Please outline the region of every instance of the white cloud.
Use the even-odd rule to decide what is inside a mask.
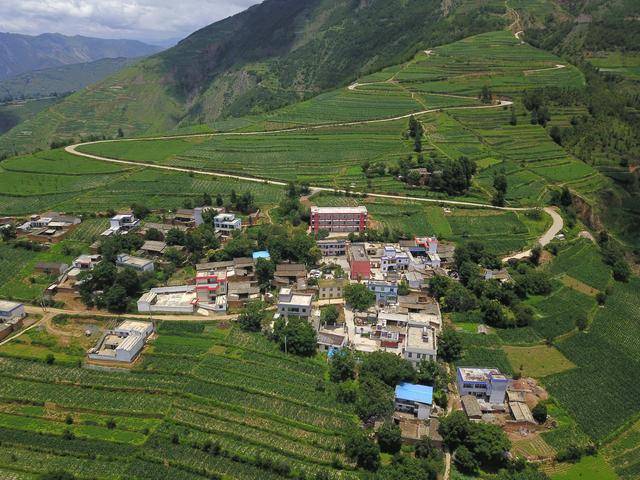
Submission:
[[[262,0],[0,0],[0,31],[28,34],[32,35],[53,32],[69,35],[77,34],[107,38],[133,38],[152,42],[173,38],[182,38],[200,28],[241,11]]]

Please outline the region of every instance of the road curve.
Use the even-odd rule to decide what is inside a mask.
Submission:
[[[552,217],[552,224],[551,226],[538,241],[538,244],[543,247],[549,244],[554,239],[557,234],[561,232],[564,227],[564,221],[561,215],[553,207],[547,207],[543,210]],[[510,256],[503,258],[503,262],[507,262],[510,260],[518,260],[530,257],[532,254],[532,250],[527,250]]]

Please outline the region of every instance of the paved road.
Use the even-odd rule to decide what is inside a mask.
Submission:
[[[128,318],[146,320],[152,319],[157,320],[184,321],[191,321],[193,322],[211,320],[232,320],[236,319],[238,315],[220,315],[214,314],[210,316],[190,315],[160,315],[138,314],[116,314],[102,311],[90,310],[77,310],[53,308],[47,308],[45,314],[41,307],[27,305],[24,310],[30,314],[35,314],[56,315],[61,314],[99,317],[122,318]]]
[[[552,207],[546,207],[544,210],[547,214],[551,216],[553,221],[551,226],[538,241],[538,244],[543,247],[549,244],[554,238],[564,227],[564,221],[561,215]],[[522,259],[530,257],[532,253],[532,250],[528,250],[503,258],[503,261],[506,262],[512,259]]]

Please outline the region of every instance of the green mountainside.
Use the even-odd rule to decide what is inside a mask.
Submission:
[[[135,59],[120,57],[118,58],[107,58],[85,63],[80,63],[27,72],[4,80],[0,80],[0,100],[6,101],[59,95],[74,92],[99,81],[115,73],[134,62]]]
[[[49,33],[36,36],[8,33],[0,33],[0,79],[4,79],[30,71],[55,67],[69,64],[90,62],[104,58],[115,58],[122,57],[133,58],[149,55],[159,51],[160,47],[149,45],[136,40],[103,39],[80,36],[69,36]]]
[[[504,3],[494,0],[475,0],[471,2],[442,2],[438,0],[371,0],[367,1],[317,0],[268,0],[242,13],[195,32],[175,47],[145,60],[73,96],[38,116],[18,131],[10,132],[0,143],[0,152],[27,151],[48,146],[51,141],[91,135],[113,135],[121,127],[127,135],[166,131],[179,127],[210,122],[217,119],[267,111],[345,84],[359,76],[410,58],[418,49],[446,43],[477,33],[503,28],[509,22]]]

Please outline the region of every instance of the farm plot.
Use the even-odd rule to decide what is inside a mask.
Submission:
[[[611,272],[609,267],[603,263],[601,255],[598,248],[590,241],[582,239],[560,250],[557,256],[551,264],[550,270],[554,275],[564,274],[568,275],[600,291],[604,291],[611,280]]]
[[[356,426],[355,416],[316,388],[326,373],[326,364],[316,359],[301,359],[284,354],[264,337],[205,323],[160,322],[158,338],[152,344],[142,363],[129,372],[101,371],[78,368],[77,363],[47,365],[44,361],[0,357],[0,434],[8,456],[13,452],[18,470],[37,474],[49,464],[87,477],[130,478],[149,478],[138,474],[127,477],[145,465],[153,472],[168,471],[164,461],[169,458],[173,478],[198,478],[195,471],[237,480],[248,478],[278,480],[283,477],[261,460],[269,458],[306,475],[334,471],[347,463],[342,450],[342,436]],[[21,459],[27,448],[35,448],[44,461],[25,468]],[[106,473],[95,473],[86,461],[93,447],[99,460],[95,468],[104,468]],[[201,446],[210,441],[222,449],[218,454],[204,453]],[[65,445],[65,457],[54,456],[53,445]],[[119,460],[119,470],[110,465],[113,460]],[[341,477],[351,478],[349,471],[341,471]],[[3,454],[0,450],[0,469],[4,467]]]
[[[557,348],[579,368],[545,378],[545,383],[551,392],[576,420],[579,426],[594,439],[601,440],[631,420],[640,409],[640,379],[638,375],[640,367],[637,338],[640,333],[640,299],[637,293],[640,286],[640,280],[635,278],[627,284],[617,284],[605,307],[598,310],[589,332],[575,335],[558,343]],[[590,388],[598,384],[598,388]]]
[[[558,373],[574,368],[575,366],[556,349],[545,345],[541,345],[532,347],[502,346],[514,371],[518,371],[524,376],[539,378]]]
[[[622,433],[604,448],[604,455],[610,465],[614,466],[615,470],[619,477],[625,480],[631,480],[637,478],[640,473],[640,422],[636,422]]]

